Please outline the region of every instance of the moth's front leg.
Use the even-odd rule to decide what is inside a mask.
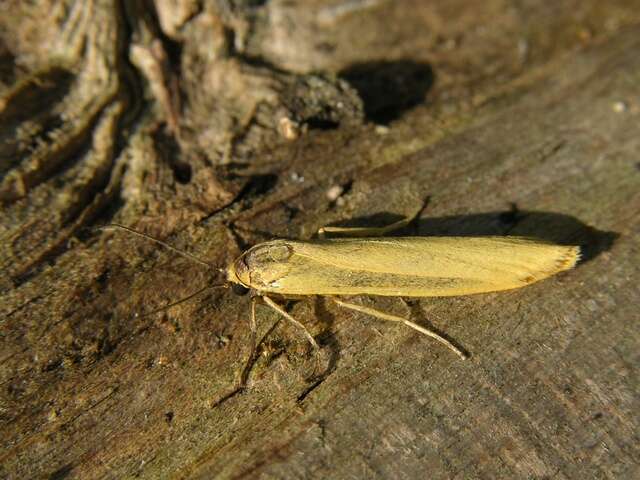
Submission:
[[[237,388],[241,390],[246,388],[250,373],[256,360],[257,344],[257,333],[256,310],[257,303],[260,297],[258,296],[252,296],[251,301],[250,326],[250,351],[244,367],[240,375],[239,384]]]
[[[303,324],[298,321],[288,313],[279,305],[266,295],[262,295],[261,298],[265,303],[267,305],[277,312],[300,330],[311,345],[313,347],[315,356],[315,365],[310,377],[314,377],[319,368],[320,362],[320,347],[313,337]]]

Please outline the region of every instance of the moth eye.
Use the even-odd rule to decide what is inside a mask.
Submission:
[[[248,275],[249,271],[249,268],[245,261],[245,257],[239,257],[234,263],[233,267],[235,271],[238,278],[242,278]]]
[[[279,262],[286,261],[290,258],[293,253],[292,248],[286,244],[274,246],[269,249],[269,254],[271,258],[275,261]]]
[[[240,284],[234,284],[236,283],[232,284],[231,289],[234,294],[239,296],[243,296],[247,294],[247,293],[251,290],[246,287]]]

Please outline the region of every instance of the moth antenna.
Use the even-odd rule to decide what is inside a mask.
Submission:
[[[214,285],[206,286],[189,295],[178,300],[163,306],[157,309],[141,314],[136,313],[135,316],[137,318],[142,318],[150,316],[156,314],[180,304],[188,301],[205,291],[210,289],[219,288],[228,288],[228,284],[218,284]]]
[[[138,231],[126,226],[115,223],[100,226],[95,228],[99,230],[107,230],[118,229],[123,230],[137,236],[156,243],[182,256],[211,269],[215,269],[221,272],[225,272],[222,268],[215,267],[209,263],[187,252],[177,248],[167,243],[147,234]]]

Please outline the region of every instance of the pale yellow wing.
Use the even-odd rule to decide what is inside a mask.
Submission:
[[[246,279],[242,282],[259,291],[293,295],[347,295],[364,294],[394,296],[444,296],[463,295],[519,288],[574,266],[579,257],[579,247],[556,245],[533,239],[517,237],[395,237],[387,238],[338,239],[307,242],[280,240],[260,244],[246,252],[240,259],[246,266]]]

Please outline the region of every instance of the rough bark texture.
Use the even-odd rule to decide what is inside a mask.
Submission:
[[[639,315],[640,223],[640,2],[632,1],[567,0],[562,2],[326,0],[302,1],[13,1],[0,6],[0,297],[0,476],[7,478],[561,478],[632,478],[640,475]],[[289,303],[289,311],[304,323],[321,345],[322,373],[309,379],[313,358],[300,332],[263,307],[258,307],[259,354],[243,391],[236,388],[249,352],[249,298],[216,289],[156,315],[141,315],[221,280],[220,275],[136,237],[86,228],[112,221],[131,225],[222,267],[247,246],[271,237],[310,238],[321,225],[344,222],[374,224],[418,212],[428,196],[431,201],[410,234],[520,234],[585,245],[584,261],[574,270],[515,292],[413,301],[365,298],[355,300],[404,315],[444,332],[473,355],[467,362],[413,331],[340,310],[320,297]]]

